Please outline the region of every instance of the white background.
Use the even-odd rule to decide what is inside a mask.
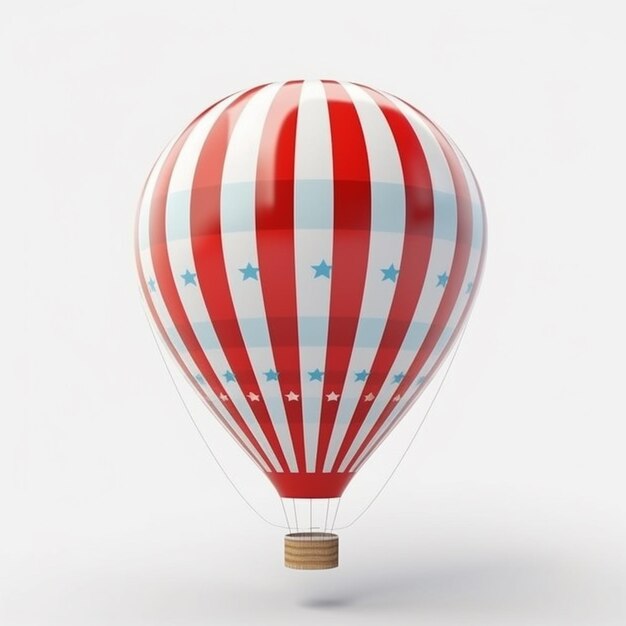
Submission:
[[[0,9],[1,306],[0,311],[0,622],[2,626],[296,624],[623,625],[626,621],[626,552],[624,364],[625,172],[624,18],[618,2],[296,2],[57,2],[2,2]],[[137,297],[130,241],[135,204],[149,167],[169,138],[209,103],[233,91],[266,81],[318,77],[364,82],[411,100],[451,134],[471,162],[487,201],[490,242],[484,282],[461,350],[423,432],[387,490],[359,523],[341,534],[341,568],[327,572],[293,572],[282,568],[281,530],[264,525],[245,507],[213,463],[185,415],[153,343]],[[269,507],[277,504],[264,480],[243,482]],[[215,431],[215,442],[229,464],[236,450]],[[379,478],[354,483],[356,501]],[[401,443],[397,437],[380,456],[391,459]],[[400,438],[413,429],[420,415],[412,413]]]

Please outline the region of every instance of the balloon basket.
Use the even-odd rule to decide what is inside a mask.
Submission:
[[[292,569],[307,570],[313,570],[330,569],[338,567],[338,535],[324,532],[299,532],[287,534],[284,539],[285,557],[285,566]]]

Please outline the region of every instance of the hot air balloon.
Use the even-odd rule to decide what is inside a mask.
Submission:
[[[357,472],[420,395],[454,343],[468,315],[481,276],[486,236],[483,202],[476,179],[462,153],[440,128],[406,101],[366,86],[329,80],[302,80],[261,85],[223,98],[199,115],[166,147],[148,176],[138,210],[135,241],[136,265],[145,304],[165,346],[199,396],[284,498],[316,500],[339,498]],[[296,569],[334,568],[339,560],[336,534],[297,528],[285,538],[285,564]]]

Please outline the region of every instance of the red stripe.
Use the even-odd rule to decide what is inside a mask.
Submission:
[[[166,235],[166,207],[168,190],[174,165],[188,136],[197,123],[197,119],[181,135],[168,155],[158,176],[151,201],[149,226],[150,240],[150,247],[156,280],[171,319],[190,355],[204,378],[217,396],[226,392],[218,377],[209,363],[188,319],[178,293],[170,264]],[[261,456],[271,468],[271,463],[240,414],[231,406],[228,410],[239,426],[255,447]]]
[[[222,349],[239,385],[245,393],[256,393],[261,399],[253,404],[246,396],[249,405],[283,469],[289,471],[288,465],[255,376],[237,318],[229,287],[224,259],[221,229],[221,186],[227,147],[236,122],[251,96],[262,87],[258,87],[237,98],[219,117],[209,132],[198,159],[191,195],[191,233],[193,252],[199,286],[212,323]]]
[[[328,104],[332,146],[334,194],[333,229],[333,252],[331,276],[330,311],[322,404],[316,466],[317,472],[322,472],[325,459],[338,408],[339,402],[328,402],[325,396],[332,392],[342,394],[356,334],[364,291],[368,262],[371,221],[371,194],[369,168],[366,146],[359,118],[354,105],[346,91],[337,82],[323,81]]]
[[[384,432],[379,432],[378,436],[379,438],[367,454],[360,461],[356,455],[354,460],[349,469],[357,472],[360,468],[390,434],[408,411],[415,403],[427,386],[427,380],[425,383],[416,390],[405,407],[393,420]],[[472,294],[463,311],[458,324],[453,332],[447,346],[453,346],[472,308],[474,295],[479,287],[485,254],[484,242],[485,242],[486,231],[483,227],[483,245],[472,290]],[[447,347],[438,358],[431,371],[429,379],[433,377],[449,353]]]
[[[333,471],[337,471],[372,407],[372,402],[364,402],[362,398],[370,393],[376,396],[385,383],[411,323],[423,288],[431,252],[434,227],[434,202],[431,177],[423,149],[409,121],[392,102],[378,92],[367,90],[384,114],[397,146],[402,168],[405,191],[406,217],[404,240],[397,283],[383,334],[362,393],[333,465]]]
[[[474,279],[471,293],[462,313],[458,323],[454,330],[448,343],[448,346],[452,346],[456,340],[468,317],[474,302],[475,295],[479,289],[483,271],[484,261],[486,254],[486,246],[487,236],[486,217],[484,209],[484,200],[478,183],[467,161],[466,165],[470,171],[476,185],[479,197],[483,223],[481,250],[479,261]],[[425,383],[416,390],[405,407],[394,419],[384,433],[380,434],[377,442],[365,456],[359,461],[357,456],[354,457],[353,469],[356,471],[368,460],[375,451],[393,430],[417,400],[426,387],[426,380]],[[438,370],[446,357],[449,349],[445,348],[430,371],[429,380]],[[424,118],[423,114],[419,114]]]
[[[394,395],[403,395],[422,368],[436,345],[446,325],[463,286],[471,248],[472,230],[472,209],[468,186],[461,165],[455,152],[442,134],[432,122],[424,118],[442,149],[451,173],[457,201],[457,232],[455,250],[447,284],[438,308],[416,356]],[[346,469],[350,471],[356,459],[374,437],[396,405],[393,401],[390,401],[381,414],[354,455],[353,460]]]
[[[405,407],[393,420],[384,432],[379,431],[378,440],[368,453],[359,461],[358,456],[354,456],[354,460],[348,468],[348,471],[357,471],[371,456],[382,443],[387,438],[417,400],[425,389],[427,385],[427,380],[413,394]],[[447,345],[452,347],[465,323],[473,304],[473,294],[466,304],[458,323]],[[472,289],[472,294],[475,293],[478,287],[482,270],[484,255],[484,248],[479,261],[476,275]],[[448,348],[444,349],[434,365],[428,378],[431,379],[438,370],[448,354]]]
[[[261,466],[257,460],[249,451],[246,445],[238,434],[222,416],[220,411],[212,402],[204,390],[189,370],[171,341],[159,317],[153,302],[145,280],[144,271],[141,263],[138,233],[139,211],[138,209],[135,222],[135,259],[140,285],[143,295],[151,316],[164,343],[189,381],[207,405],[211,410],[253,461],[264,471],[266,469]],[[261,454],[261,458],[271,467],[264,454]],[[254,442],[254,437],[247,436],[250,442]],[[142,193],[142,199],[145,192],[146,185],[145,184]],[[148,177],[152,175],[153,168]]]
[[[268,112],[261,140],[257,170],[256,195],[256,227],[259,274],[275,366],[279,374],[278,385],[282,396],[299,472],[306,471],[303,421],[296,291],[294,224],[294,173],[296,131],[298,107],[302,81],[286,83],[277,94]],[[288,401],[285,396],[291,392],[298,395],[298,401]]]

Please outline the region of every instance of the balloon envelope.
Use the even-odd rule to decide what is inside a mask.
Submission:
[[[364,86],[332,81],[294,81],[261,86],[226,97],[202,113],[163,151],[146,182],[137,217],[136,258],[141,287],[153,319],[167,347],[199,395],[284,497],[323,498],[340,496],[353,475],[413,403],[447,353],[470,308],[480,276],[485,242],[483,203],[476,180],[461,152],[433,122],[399,98]]]

